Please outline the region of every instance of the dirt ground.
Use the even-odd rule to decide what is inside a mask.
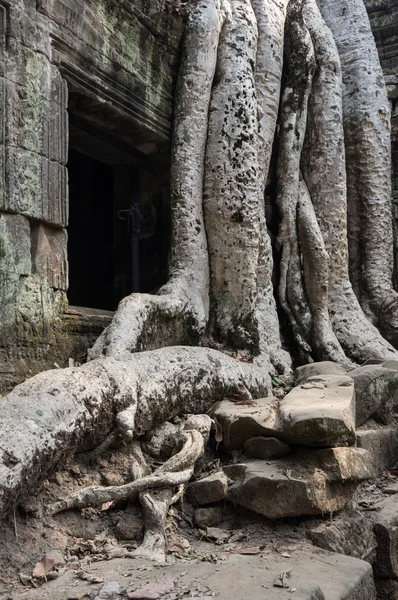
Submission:
[[[315,592],[303,592],[302,598],[318,598],[313,563],[315,549],[306,534],[316,523],[331,520],[331,514],[320,518],[301,518],[272,521],[226,502],[218,503],[222,511],[222,520],[215,528],[199,529],[195,524],[194,507],[184,498],[170,509],[167,524],[167,543],[169,551],[167,564],[160,566],[131,556],[133,550],[139,546],[143,535],[143,522],[139,502],[124,503],[116,507],[68,511],[52,517],[46,515],[45,507],[78,487],[121,484],[131,480],[129,452],[125,449],[108,453],[92,465],[86,455],[78,456],[46,482],[40,494],[28,498],[3,525],[0,552],[0,599],[80,600],[94,599],[105,582],[118,581],[123,592],[129,592],[146,583],[168,577],[175,581],[173,591],[163,597],[168,600],[192,597],[207,598],[215,596],[232,600],[266,598],[289,598],[294,591],[296,600],[301,597],[299,590],[315,584]],[[387,474],[374,483],[363,485],[353,502],[366,515],[383,495],[382,489],[396,479]],[[32,572],[36,564],[45,556],[54,560],[54,565],[46,578],[32,578]],[[219,468],[219,460],[210,449],[199,467],[199,474]],[[288,589],[273,587],[278,572],[286,571],[294,564]],[[342,574],[342,568],[325,562],[324,585],[332,575],[332,568]],[[322,570],[317,562],[316,571],[320,577]],[[250,583],[250,597],[244,591]],[[248,549],[255,554],[240,554]],[[329,598],[340,598],[337,592]]]

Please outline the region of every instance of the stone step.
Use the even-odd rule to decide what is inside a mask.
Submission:
[[[228,488],[227,499],[253,511],[272,519],[303,515],[312,515],[336,512],[344,508],[351,499],[360,481],[374,477],[368,452],[362,449],[348,447],[308,451],[303,450],[283,458],[268,461],[254,460],[224,467],[225,472],[234,483]]]

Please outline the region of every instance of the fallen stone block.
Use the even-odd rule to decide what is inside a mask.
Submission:
[[[377,422],[387,425],[391,423],[394,414],[398,409],[398,370],[388,369],[381,365],[365,365],[357,368],[349,372],[349,376],[354,380],[356,399],[356,427],[360,426],[372,416]]]
[[[342,509],[351,499],[359,482],[374,475],[370,465],[370,458],[367,451],[354,448],[333,448],[313,451],[301,451],[294,455],[270,461],[250,461],[224,467],[226,474],[234,483],[228,488],[227,499],[271,519],[275,519],[294,516],[333,513]]]
[[[392,466],[397,462],[398,456],[398,431],[396,427],[392,426],[382,426],[372,421],[369,426],[373,428],[367,428],[366,422],[363,429],[358,429],[356,433],[357,447],[365,449],[369,452],[375,472],[379,474],[387,468]]]
[[[335,518],[331,521],[320,523],[310,528],[306,533],[308,538],[317,546],[326,550],[365,560],[372,563],[375,557],[375,551],[377,546],[375,535],[373,529],[373,523],[371,519],[356,511],[351,511],[346,514]]]
[[[220,508],[216,507],[205,507],[196,509],[195,514],[195,522],[198,527],[202,529],[209,527],[214,527],[220,524],[222,520],[222,512]]]
[[[314,376],[329,375],[347,375],[347,369],[341,365],[337,363],[330,361],[322,361],[320,362],[310,363],[296,368],[295,373],[295,386],[299,385],[304,382],[309,378]]]
[[[266,460],[269,459],[278,458],[287,455],[291,452],[290,446],[284,442],[276,438],[270,437],[257,436],[247,440],[244,447],[244,452],[248,457]]]
[[[213,415],[222,428],[223,442],[225,449],[231,450],[243,448],[246,441],[252,437],[261,436],[272,436],[275,434],[274,429],[276,414],[275,399],[271,397],[254,400],[254,404],[241,404],[228,400],[222,400]]]
[[[187,494],[194,504],[201,505],[211,504],[225,499],[228,486],[228,479],[223,471],[219,471],[190,484],[187,488]]]
[[[379,509],[372,517],[374,524],[374,529],[377,545],[376,560],[374,566],[375,576],[383,578],[393,578],[398,579],[398,504],[395,496],[387,496],[382,502],[377,505]]]
[[[328,447],[355,444],[355,395],[353,379],[345,375],[323,375],[309,378],[300,387],[296,387],[288,393],[279,405],[276,429],[281,437],[289,443],[305,446]]]

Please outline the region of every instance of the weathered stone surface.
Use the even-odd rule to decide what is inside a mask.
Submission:
[[[392,466],[397,462],[398,456],[398,431],[396,427],[392,426],[381,426],[373,422],[373,428],[367,428],[366,422],[363,429],[358,429],[356,433],[357,446],[368,451],[370,455],[374,470],[380,474],[384,469]]]
[[[275,401],[272,397],[257,399],[254,405],[241,405],[228,400],[222,400],[214,414],[214,416],[222,427],[223,439],[224,448],[230,450],[242,448],[247,440],[252,437],[264,435],[271,436],[274,434],[275,416]]]
[[[374,531],[377,543],[377,547],[376,560],[374,566],[374,572],[377,577],[398,579],[398,505],[396,497],[394,496],[387,496],[378,506],[379,510],[373,515],[374,525]]]
[[[228,499],[267,517],[273,519],[292,516],[331,513],[341,510],[352,497],[358,483],[362,480],[373,476],[367,451],[354,448],[332,448],[328,449],[299,452],[295,455],[271,461],[255,461],[225,466],[225,472],[234,482],[228,489]]]
[[[24,217],[20,215],[4,214],[0,214],[0,272],[7,273],[13,273],[23,275],[27,275],[31,273],[31,257],[30,226],[29,221]]]
[[[295,373],[295,386],[305,382],[309,378],[314,376],[325,375],[345,375],[348,370],[341,365],[337,363],[330,361],[322,361],[320,362],[310,363],[296,368]]]
[[[277,423],[276,428],[287,442],[305,446],[328,447],[355,443],[355,399],[354,384],[351,378],[345,375],[319,375],[307,379],[306,382],[295,388],[288,393],[279,405]]]
[[[223,471],[219,471],[192,483],[187,488],[187,494],[194,504],[199,505],[205,505],[215,503],[225,499],[228,486],[228,479]]]
[[[373,523],[371,519],[356,511],[352,511],[348,513],[333,519],[333,521],[325,522],[318,524],[307,531],[307,537],[317,546],[323,549],[372,562],[374,558],[376,547],[376,539],[373,530]]]
[[[210,598],[209,594],[215,594],[221,600],[240,600],[244,598],[254,600],[376,600],[371,565],[364,561],[311,547],[305,547],[293,551],[290,558],[283,557],[282,553],[277,553],[271,548],[259,556],[243,556],[231,554],[215,565],[207,561],[189,561],[182,566],[180,562],[162,566],[162,577],[178,580],[176,592],[187,589],[195,592],[198,588],[198,581],[209,591],[201,591],[203,598]],[[78,582],[73,571],[69,570],[62,577],[62,586],[55,581],[49,581],[46,585],[46,591],[52,600],[65,600],[65,589],[73,588],[73,594],[82,596],[88,591],[86,582]],[[121,567],[116,573],[128,571],[134,584],[128,590],[142,586],[142,561],[133,561],[127,559],[119,561]],[[274,581],[282,571],[291,571],[288,581],[290,587],[285,589],[274,587]],[[155,583],[160,577],[159,569],[153,569],[145,572],[145,582]],[[29,593],[29,600],[43,600],[43,589],[32,589]],[[109,570],[109,563],[104,562],[97,563],[99,569],[104,568]]]
[[[32,226],[32,236],[31,240],[32,248],[32,266],[33,272],[47,280],[50,287],[67,291],[68,287],[68,272],[67,249],[67,233],[65,229],[50,227],[41,223]]]
[[[356,398],[356,426],[361,426],[371,415],[377,421],[388,426],[392,419],[392,415],[398,410],[398,371],[384,368],[382,365],[367,365],[352,370],[349,374],[354,381]]]
[[[222,520],[222,512],[220,508],[216,507],[208,507],[204,508],[200,508],[196,509],[195,514],[195,521],[196,525],[200,528],[212,527],[216,526],[220,524]]]
[[[285,456],[291,452],[290,446],[284,442],[276,438],[258,436],[248,439],[244,446],[244,451],[247,456],[259,459],[270,459]]]

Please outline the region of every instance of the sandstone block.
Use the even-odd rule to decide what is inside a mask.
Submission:
[[[242,448],[247,440],[252,437],[259,436],[271,436],[275,434],[274,430],[276,410],[275,407],[275,399],[271,397],[254,400],[255,405],[240,405],[229,400],[222,401],[214,413],[214,416],[222,427],[223,439],[224,447],[228,450]]]
[[[373,428],[358,429],[356,433],[357,447],[365,449],[369,452],[372,462],[374,470],[379,474],[386,468],[391,467],[397,462],[398,456],[398,432],[396,427],[392,426],[380,426],[373,421]]]
[[[373,522],[361,513],[354,511],[334,519],[330,522],[323,522],[313,527],[307,531],[307,537],[317,546],[323,549],[372,562],[373,556],[376,546],[376,539],[373,530]]]
[[[319,362],[311,363],[298,367],[295,371],[295,386],[305,382],[309,378],[314,376],[325,375],[345,375],[348,370],[341,365],[337,363],[330,361],[323,361]]]
[[[30,225],[28,220],[24,217],[20,215],[4,214],[0,214],[0,272],[27,275],[31,273],[31,254]]]
[[[68,288],[68,271],[67,248],[67,233],[65,229],[51,227],[40,223],[32,226],[32,265],[34,273],[47,279],[50,287],[67,291]]]
[[[349,374],[354,381],[356,398],[356,426],[362,425],[366,420],[372,416],[375,420],[383,424],[387,425],[391,422],[393,414],[397,411],[398,405],[398,371],[386,368],[381,365],[367,365],[352,370]]]
[[[190,484],[187,489],[187,493],[191,500],[197,505],[205,505],[214,503],[225,499],[228,486],[228,478],[222,470]]]
[[[234,482],[228,489],[227,499],[272,519],[303,515],[333,513],[342,509],[350,501],[359,481],[374,476],[369,463],[370,459],[367,451],[354,448],[332,448],[313,451],[303,451],[294,455],[268,462],[262,461],[251,461],[225,467],[225,472]]]
[[[306,446],[329,447],[355,443],[355,399],[354,384],[351,378],[345,375],[324,375],[308,378],[304,384],[291,390],[280,403],[276,428],[283,439],[290,443]]]
[[[291,452],[290,446],[277,438],[257,436],[247,440],[244,446],[244,451],[247,456],[254,458],[267,460],[266,459],[278,458],[286,455]]]
[[[377,577],[398,579],[398,504],[395,496],[391,496],[385,498],[378,506],[380,510],[374,514],[374,531],[377,543],[376,561],[374,567],[375,574]]]

